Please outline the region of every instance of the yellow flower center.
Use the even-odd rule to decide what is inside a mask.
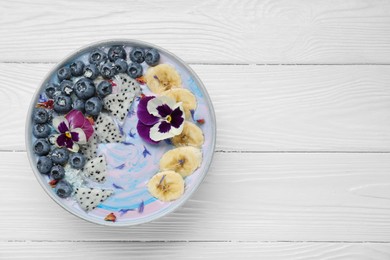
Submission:
[[[71,134],[68,130],[66,133],[65,131],[65,135],[67,138],[71,138]]]
[[[170,116],[169,114],[166,118],[166,120],[170,123],[172,120],[171,114]]]

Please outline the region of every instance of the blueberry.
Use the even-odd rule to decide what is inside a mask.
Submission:
[[[60,180],[64,178],[65,176],[65,172],[64,168],[60,165],[55,165],[51,168],[50,173],[50,177],[55,180]]]
[[[143,70],[142,66],[140,64],[136,63],[130,63],[127,72],[130,77],[134,78],[134,79],[139,77],[142,76]]]
[[[48,141],[46,139],[40,138],[41,139],[37,139],[33,144],[33,149],[36,154],[40,156],[47,155],[49,153],[50,149],[50,145]]]
[[[83,74],[84,64],[82,61],[76,61],[72,63],[71,62],[70,67],[71,75],[77,77],[82,75]]]
[[[73,109],[79,110],[80,111],[84,113],[85,111],[85,102],[83,100],[79,99],[75,99],[73,102]]]
[[[60,180],[56,185],[55,190],[56,194],[61,198],[65,198],[69,197],[72,193],[73,191],[73,189],[72,185],[68,182],[64,180]]]
[[[51,132],[51,129],[49,125],[45,123],[46,124],[34,124],[33,127],[33,135],[38,138],[44,138],[48,137]]]
[[[87,78],[92,80],[96,79],[99,75],[99,71],[97,66],[94,64],[89,64],[85,66],[83,72],[83,76]]]
[[[49,157],[45,156],[42,156],[38,158],[37,164],[37,168],[39,172],[43,174],[47,174],[49,173],[51,169],[53,164],[51,159]]]
[[[33,119],[34,123],[36,123],[40,124],[45,123],[49,120],[50,116],[46,109],[42,108],[36,108],[33,113]]]
[[[89,62],[92,64],[100,65],[98,64],[105,62],[107,60],[107,56],[103,51],[99,49],[96,49],[92,51],[91,52],[89,58]]]
[[[69,80],[63,80],[60,85],[60,89],[62,93],[66,95],[70,95],[73,91],[73,82]]]
[[[127,62],[123,59],[122,59],[118,58],[120,59],[115,60],[114,64],[115,64],[116,69],[118,73],[125,73],[127,70],[128,66]]]
[[[114,61],[120,58],[121,59],[126,59],[126,54],[125,49],[121,46],[114,46],[110,48],[108,52],[108,57],[110,61]]]
[[[135,62],[136,63],[142,63],[145,59],[145,54],[143,50],[143,49],[136,47],[137,48],[133,48],[129,55],[131,61]]]
[[[116,70],[116,66],[111,62],[106,62],[100,66],[100,73],[103,77],[104,78],[109,79],[113,77],[117,72]]]
[[[55,93],[59,91],[59,86],[52,83],[47,83],[45,87],[45,93],[48,98],[54,98],[55,94]]]
[[[71,73],[70,68],[66,67],[64,67],[60,68],[57,72],[57,74],[59,81],[66,80],[64,79],[69,80],[71,77]]]
[[[65,148],[56,148],[52,150],[50,156],[51,154],[51,158],[53,162],[53,163],[62,165],[66,164],[69,158],[69,151]]]
[[[70,97],[62,94],[55,97],[53,109],[58,113],[65,113],[69,112],[72,108],[72,101]]]
[[[94,96],[96,89],[94,83],[90,79],[84,78],[82,78],[76,82],[74,86],[74,91],[77,97],[84,100],[88,99],[93,96]]]
[[[102,109],[102,101],[97,97],[93,97],[89,99],[85,102],[85,109],[86,113],[93,116],[98,116]]]
[[[160,55],[158,51],[156,49],[152,48],[147,51],[145,55],[145,62],[150,66],[156,66],[158,63],[160,59]]]
[[[84,167],[86,161],[85,156],[80,153],[74,153],[70,155],[69,162],[72,167],[76,169],[80,169]]]
[[[112,93],[112,86],[110,82],[106,81],[101,81],[97,87],[97,94],[102,98]]]

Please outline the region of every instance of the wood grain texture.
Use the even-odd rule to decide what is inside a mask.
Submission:
[[[296,0],[206,0],[190,1],[170,0],[108,1],[76,0],[35,0],[0,1],[0,162],[0,259],[154,259],[158,258],[187,259],[390,259],[390,26],[390,0],[348,0],[344,1]],[[28,163],[24,145],[24,126],[28,105],[38,84],[53,65],[75,49],[92,42],[113,38],[132,38],[151,42],[169,50],[191,64],[205,84],[214,103],[218,122],[217,152],[210,172],[198,191],[185,205],[172,214],[154,222],[130,228],[107,228],[85,222],[65,211],[48,197],[35,179]],[[291,64],[287,66],[260,66],[260,64]]]
[[[0,257],[7,260],[20,259],[89,259],[102,260],[113,259],[117,260],[126,259],[158,259],[162,258],[177,259],[211,259],[215,260],[236,259],[267,259],[275,260],[279,259],[300,260],[306,259],[327,260],[345,259],[362,260],[382,260],[390,258],[390,244],[364,243],[355,244],[337,243],[277,243],[269,242],[265,243],[249,242],[200,242],[196,243],[180,242],[99,242],[101,243],[92,242],[0,242]]]
[[[255,64],[274,63],[278,64],[347,63],[390,63],[390,2],[383,0],[350,0],[346,1],[296,0],[266,0],[228,1],[206,0],[186,2],[175,0],[161,2],[157,0],[125,1],[121,0],[105,1],[98,4],[94,1],[66,0],[48,2],[44,0],[34,1],[0,1],[0,34],[2,35],[0,43],[0,61],[13,61],[56,62],[74,49],[94,41],[115,38],[130,38],[149,41],[173,52],[188,62],[197,63],[236,63]]]
[[[217,120],[217,150],[240,151],[390,151],[390,66],[256,66],[192,65],[193,68],[204,82],[214,104]],[[0,127],[0,150],[24,150],[25,119],[30,101],[40,82],[53,64],[16,64],[0,63],[0,82],[7,82],[0,87],[0,115],[3,121],[8,123],[6,127]]]
[[[24,152],[14,153],[2,152],[0,158],[0,198],[9,198],[1,201],[0,214],[4,219],[0,223],[0,240],[83,240],[178,241],[202,241],[206,240],[233,241],[381,241],[390,242],[390,154],[386,154],[280,153],[276,154],[260,153],[216,153],[215,160],[208,175],[194,196],[177,211],[163,218],[147,224],[126,228],[110,228],[88,223],[66,212],[47,196],[34,177]]]

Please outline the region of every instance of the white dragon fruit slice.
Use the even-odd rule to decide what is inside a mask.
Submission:
[[[83,170],[85,175],[90,179],[93,181],[100,183],[105,182],[106,178],[107,170],[106,172],[107,165],[105,157],[102,155],[100,156],[95,158],[88,161],[85,165]]]
[[[80,148],[80,152],[85,156],[87,160],[90,160],[96,157],[97,157],[98,143],[98,138],[96,134],[94,133],[89,139],[87,143],[85,145],[81,145]]]
[[[112,115],[116,117],[121,124],[123,124],[123,122],[127,116],[128,113],[135,97],[135,93],[126,92],[122,92],[124,93],[111,94],[106,96],[103,101],[104,102],[104,106]]]
[[[85,211],[88,212],[94,209],[101,203],[113,194],[112,190],[101,189],[97,188],[81,187],[80,188],[76,188],[75,192],[75,196],[76,200],[81,208]]]
[[[141,93],[141,89],[139,84],[137,81],[126,74],[120,74],[115,76],[115,82],[120,90],[117,92],[125,92],[134,93],[134,95],[138,95]]]
[[[125,141],[125,137],[121,134],[119,129],[116,125],[114,121],[111,117],[104,113],[100,113],[100,114],[94,124],[95,132],[98,138],[101,143],[117,143]]]

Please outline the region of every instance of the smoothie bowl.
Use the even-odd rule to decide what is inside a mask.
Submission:
[[[128,40],[110,40],[89,45],[75,52],[54,67],[45,78],[32,99],[26,122],[26,141],[29,160],[38,181],[51,198],[68,211],[81,218],[97,224],[116,226],[128,226],[148,222],[168,214],[184,203],[197,189],[206,175],[211,163],[215,146],[216,128],[214,111],[206,90],[196,74],[182,61],[174,55],[156,46],[143,42]]]

